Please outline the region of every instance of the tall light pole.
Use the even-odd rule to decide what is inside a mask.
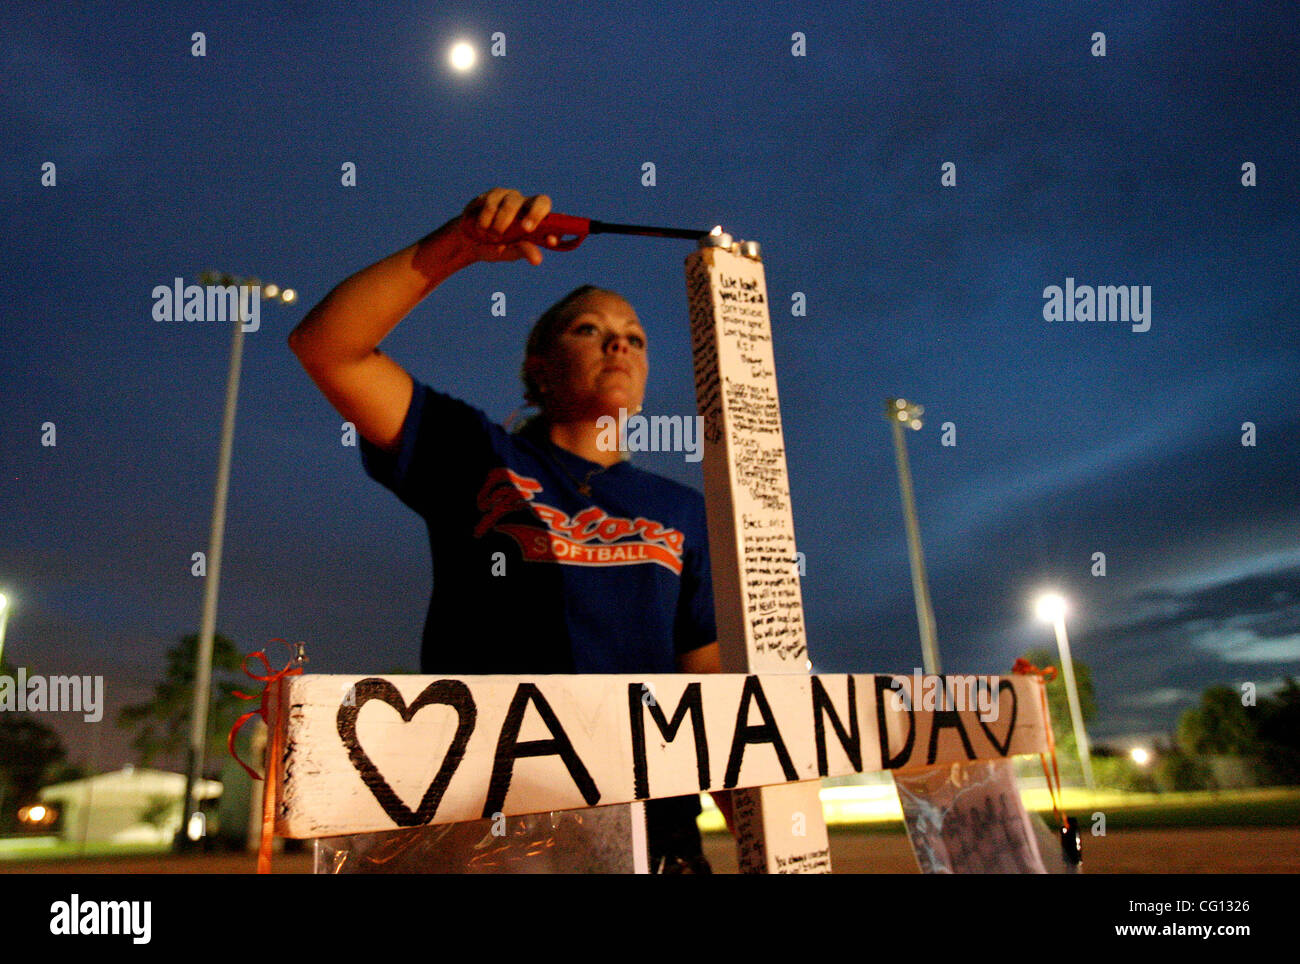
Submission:
[[[11,608],[11,604],[9,599],[4,593],[0,593],[0,662],[2,662],[6,628]]]
[[[1066,602],[1059,594],[1049,593],[1040,597],[1036,606],[1037,614],[1040,619],[1054,624],[1064,681],[1066,686],[1073,727],[1079,750],[1080,760],[1086,785],[1090,791],[1095,789],[1089,745],[1085,729],[1065,624]]]
[[[9,616],[13,604],[11,599],[4,593],[0,591],[0,665],[3,665],[3,653],[6,629]],[[5,792],[4,784],[0,784],[0,808],[3,807]]]
[[[244,325],[249,319],[244,316],[244,297],[237,297],[230,354],[208,554],[206,558],[204,595],[195,671],[195,683],[181,826],[176,839],[176,847],[182,850],[204,833],[201,823],[196,837],[190,838],[190,824],[201,811],[194,799],[195,790],[202,778],[211,692],[211,671],[216,615],[234,427],[242,361]],[[264,300],[276,300],[288,305],[296,300],[296,291],[273,284],[262,286],[258,279],[239,278],[226,274],[205,273],[199,277],[200,283],[239,287],[255,286]]]
[[[924,671],[930,676],[942,673],[937,643],[935,622],[931,605],[905,440],[903,432],[904,427],[918,431],[922,426],[923,407],[912,404],[901,398],[887,400],[885,416],[891,425],[908,541],[913,588],[921,641]]]

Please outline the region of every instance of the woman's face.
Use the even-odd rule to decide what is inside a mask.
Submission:
[[[561,328],[551,350],[535,369],[535,378],[546,390],[543,396],[548,414],[556,420],[594,419],[604,415],[618,416],[620,407],[631,413],[642,404],[648,373],[647,337],[632,307],[620,297],[597,292],[585,295],[571,307],[568,321]]]

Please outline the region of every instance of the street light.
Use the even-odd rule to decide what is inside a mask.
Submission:
[[[891,424],[908,541],[914,595],[922,647],[924,670],[927,675],[937,675],[941,673],[934,618],[929,593],[906,446],[903,431],[904,426],[917,431],[924,425],[921,418],[925,408],[901,398],[891,398],[886,401],[885,417]]]
[[[1066,600],[1057,593],[1047,593],[1038,598],[1036,605],[1037,616],[1040,620],[1054,624],[1063,675],[1085,782],[1090,791],[1095,790],[1089,746],[1085,730],[1065,625]]]
[[[204,595],[195,672],[194,694],[181,827],[176,839],[177,849],[186,848],[190,842],[188,831],[196,815],[202,828],[202,816],[194,802],[195,788],[202,778],[211,692],[211,670],[226,510],[237,400],[242,362],[245,298],[239,297],[236,301],[221,438],[204,589]],[[272,284],[262,285],[257,278],[242,278],[223,273],[205,272],[199,276],[200,284],[243,287],[257,286],[263,299],[291,305],[297,298],[295,290]]]

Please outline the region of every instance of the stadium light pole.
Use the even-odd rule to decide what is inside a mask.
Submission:
[[[234,429],[241,370],[244,328],[244,297],[236,296],[233,327],[208,554],[206,558],[204,594],[195,670],[195,681],[181,825],[175,839],[176,850],[184,850],[204,835],[200,806],[195,801],[195,789],[202,779],[211,693],[211,673],[218,594]],[[263,286],[257,278],[241,278],[222,273],[204,272],[199,278],[200,284],[243,287],[256,285],[262,299],[291,304],[298,298],[294,289],[268,284]],[[191,836],[191,823],[198,823],[196,836]]]
[[[3,662],[3,655],[5,636],[9,615],[12,607],[11,602],[6,594],[0,592],[0,662]]]
[[[937,643],[936,627],[931,605],[906,445],[903,429],[919,430],[923,424],[921,417],[925,409],[902,398],[887,399],[885,417],[891,426],[907,533],[913,588],[921,641],[924,671],[928,676],[942,673]]]
[[[1055,632],[1076,740],[1085,782],[1089,791],[1095,790],[1088,739],[1085,729],[1065,624],[1067,605],[1063,597],[1055,593],[1046,593],[1038,599],[1036,607],[1037,614],[1040,619],[1054,624]]]
[[[12,599],[6,594],[0,591],[0,665],[3,665],[3,653],[7,624],[13,605]],[[3,807],[5,796],[5,785],[0,781],[0,807]]]

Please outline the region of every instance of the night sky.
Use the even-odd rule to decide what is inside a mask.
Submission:
[[[1254,681],[1263,691],[1300,669],[1300,400],[1297,276],[1299,97],[1295,7],[1269,4],[952,4],[931,2],[864,5],[458,3],[5,5],[3,17],[3,323],[0,329],[0,588],[15,600],[4,655],[35,673],[104,674],[108,707],[104,724],[48,714],[76,758],[101,769],[130,760],[125,735],[108,721],[162,675],[162,653],[199,624],[203,580],[190,575],[191,555],[207,548],[230,333],[221,322],[154,322],[152,289],[214,268],[295,287],[297,304],[263,307],[260,330],[246,336],[217,630],[249,652],[277,637],[307,641],[311,672],[414,672],[431,580],[424,523],[363,473],[357,449],[340,445],[340,420],[286,347],[285,336],[339,280],[439,227],[475,195],[497,184],[552,196],[557,210],[612,221],[724,229],[763,245],[811,656],[820,672],[909,672],[921,663],[901,507],[884,399],[900,394],[926,406],[925,425],[908,440],[945,671],[1003,674],[1024,650],[1054,645],[1050,627],[1032,618],[1034,592],[1052,585],[1069,597],[1072,648],[1094,670],[1099,741],[1167,731],[1208,684]],[[624,292],[646,326],[652,347],[646,414],[694,413],[683,264],[691,242],[595,235],[574,252],[465,270],[420,304],[382,346],[415,376],[504,420],[522,400],[518,372],[527,329],[545,306],[584,281]],[[1075,284],[1150,286],[1150,330],[1121,321],[1045,321],[1044,289]],[[636,464],[702,488],[700,467],[677,454],[637,454]],[[480,65],[464,76],[446,66],[452,42],[475,44]],[[493,32],[505,34],[506,56],[488,56]],[[495,291],[507,295],[507,317],[490,313]],[[193,32],[205,33],[206,57],[191,56]],[[356,187],[340,184],[346,162],[356,164]],[[54,162],[57,185],[41,185],[44,163]]]

